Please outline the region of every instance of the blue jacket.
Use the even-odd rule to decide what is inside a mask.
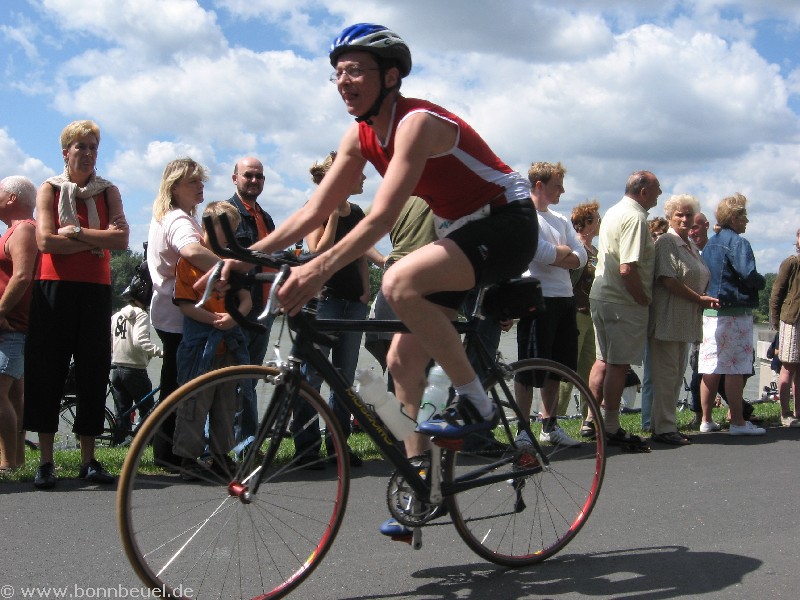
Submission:
[[[246,337],[239,326],[226,331],[216,330],[211,326],[184,316],[183,335],[177,351],[177,381],[181,385],[200,375],[212,370],[217,348],[221,341],[225,341],[228,353],[233,353],[237,364],[249,365],[249,355]]]
[[[702,251],[702,257],[710,272],[710,279],[707,295],[718,298],[722,309],[738,307],[753,308],[758,306],[758,291],[765,287],[765,278],[757,272],[753,251],[748,241],[743,237],[729,228],[723,228],[720,232],[710,238]]]

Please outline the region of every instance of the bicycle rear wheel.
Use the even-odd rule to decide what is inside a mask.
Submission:
[[[313,389],[303,382],[296,399],[289,403],[283,386],[274,386],[277,369],[259,366],[237,366],[210,372],[182,386],[157,406],[135,437],[120,475],[117,500],[117,516],[124,549],[136,573],[147,586],[181,597],[250,598],[281,598],[298,585],[315,569],[333,543],[344,515],[349,485],[349,466],[343,433],[330,408]],[[230,395],[255,381],[260,416],[269,415],[262,424],[264,442],[250,445],[238,464],[227,458],[205,468],[200,455],[190,471],[185,464],[160,464],[167,474],[154,465],[150,445],[170,416],[191,406],[198,394]],[[298,441],[308,437],[314,441],[313,459],[297,458]],[[317,424],[328,433],[332,453],[327,457],[318,455],[321,439]],[[302,423],[294,422],[289,433],[286,428],[289,405],[295,415],[306,414]],[[274,458],[262,467],[263,453]]]
[[[77,409],[77,401],[73,398],[68,397],[62,400],[62,404],[59,413],[59,424],[55,440],[55,449],[62,450],[75,449],[79,447],[79,441],[73,430]],[[95,438],[95,447],[110,447],[115,445],[114,437],[115,421],[115,416],[106,406],[104,409],[104,427],[102,433]]]
[[[577,448],[543,443],[539,445],[548,465],[543,465],[535,449],[537,445],[518,444],[516,450],[512,443],[513,431],[507,426],[495,433],[504,452],[489,453],[454,451],[446,452],[443,475],[445,484],[455,485],[470,478],[466,474],[480,468],[487,472],[481,476],[495,477],[495,482],[456,493],[447,498],[449,510],[457,530],[468,546],[485,559],[506,566],[522,566],[538,563],[557,553],[572,540],[587,520],[597,500],[604,474],[605,460],[605,443],[603,434],[594,439],[581,438],[578,429],[581,423],[579,419],[571,423],[561,423],[565,431],[584,442]],[[488,382],[487,391],[502,402],[513,397],[513,376],[525,372],[543,372],[548,376],[570,382],[587,398],[589,415],[594,419],[598,431],[602,431],[602,419],[598,404],[583,381],[571,370],[557,363],[541,359],[528,359],[511,364],[503,380]],[[538,424],[530,428],[537,438],[540,428]],[[521,476],[521,469],[530,470]]]

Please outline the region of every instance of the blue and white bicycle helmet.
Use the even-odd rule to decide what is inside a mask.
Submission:
[[[390,92],[399,88],[401,79],[410,73],[412,65],[410,50],[402,38],[398,35],[384,26],[367,23],[359,23],[345,28],[333,42],[329,53],[331,65],[336,67],[339,56],[348,51],[367,51],[374,55],[377,59],[381,76],[381,91],[375,102],[367,112],[357,117],[356,121],[371,124],[371,119],[378,114],[383,101]],[[383,76],[387,69],[396,66],[400,74],[400,81],[394,86],[387,88],[384,84]]]
[[[405,41],[397,34],[384,26],[370,23],[359,23],[347,27],[338,35],[331,45],[330,52],[330,64],[335,67],[339,56],[345,52],[353,50],[360,50],[367,51],[375,55],[380,59],[391,59],[396,61],[401,77],[405,77],[410,73],[412,66],[411,53]]]

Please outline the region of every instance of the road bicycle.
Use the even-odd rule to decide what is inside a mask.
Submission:
[[[514,377],[525,372],[537,372],[571,382],[587,399],[589,417],[595,420],[598,431],[603,431],[601,412],[586,384],[573,371],[549,360],[531,359],[508,364],[484,346],[475,331],[489,298],[497,298],[503,284],[482,291],[471,319],[454,323],[469,351],[476,355],[487,392],[501,412],[492,442],[478,449],[470,440],[433,439],[427,456],[407,459],[399,442],[371,408],[369,399],[352,388],[318,348],[330,344],[330,336],[342,331],[408,331],[397,321],[316,320],[311,307],[285,319],[294,339],[290,355],[264,365],[231,366],[204,374],[182,386],[160,404],[133,441],[120,475],[117,499],[118,524],[125,553],[141,580],[149,587],[177,596],[281,599],[314,572],[332,546],[345,514],[350,478],[348,452],[341,427],[325,400],[301,376],[301,365],[311,365],[359,422],[361,429],[395,468],[388,482],[386,497],[389,513],[412,531],[409,542],[419,549],[425,526],[451,522],[467,545],[485,560],[515,568],[541,562],[567,546],[586,522],[598,498],[605,470],[605,441],[602,435],[589,439],[577,449],[538,443],[539,426],[520,413],[513,396]],[[171,465],[171,474],[154,469],[149,448],[162,423],[178,411],[189,410],[198,394],[224,396],[255,380],[261,422],[257,435],[240,462],[216,461],[194,481],[187,482],[180,476],[185,463]],[[235,247],[229,250],[216,247],[217,254],[281,269],[280,273],[257,276],[274,280],[272,296],[296,257],[267,255]],[[530,444],[517,441],[516,428],[528,434]]]
[[[96,447],[113,447],[130,443],[130,439],[139,431],[146,417],[153,409],[144,414],[139,409],[154,398],[161,387],[157,386],[137,401],[117,418],[114,412],[107,406],[112,397],[111,384],[109,379],[106,394],[106,405],[104,409],[104,425],[102,433],[95,438]],[[62,450],[79,448],[79,438],[73,433],[73,428],[77,410],[77,398],[74,386],[74,368],[71,364],[59,411],[59,424],[55,440],[55,448]],[[137,410],[139,415],[136,422],[132,422],[133,417]]]

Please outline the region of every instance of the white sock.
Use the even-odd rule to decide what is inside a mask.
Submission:
[[[488,397],[477,375],[474,380],[467,384],[455,388],[456,393],[460,396],[466,396],[475,407],[483,418],[487,418],[493,414],[493,403]]]

